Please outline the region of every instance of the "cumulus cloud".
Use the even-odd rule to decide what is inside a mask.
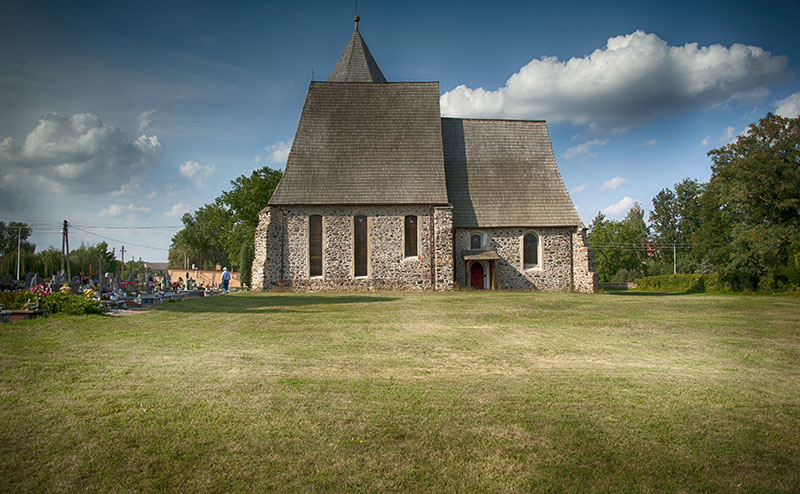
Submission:
[[[680,46],[671,46],[656,35],[639,30],[633,33],[609,38],[605,48],[596,50],[587,56],[562,61],[555,57],[545,57],[532,60],[509,78],[504,86],[494,90],[474,89],[461,85],[442,95],[440,101],[442,115],[472,117],[541,118],[554,122],[569,121],[576,126],[597,122],[605,128],[617,129],[630,127],[662,112],[685,110],[721,104],[732,99],[750,99],[765,95],[764,86],[790,77],[786,56],[774,56],[760,47],[737,44],[727,47],[717,44],[706,46],[690,43]]]
[[[173,205],[171,209],[163,214],[166,216],[173,217],[182,217],[186,213],[192,210],[191,206],[181,201]]]
[[[784,99],[777,102],[777,107],[774,114],[788,118],[794,118],[800,116],[800,92],[797,92]]]
[[[199,162],[192,160],[188,160],[179,166],[179,175],[184,178],[193,179],[198,185],[202,185],[211,174],[213,171],[213,167],[205,165],[201,165]]]
[[[106,193],[117,190],[148,172],[153,159],[159,152],[162,146],[156,135],[128,137],[117,128],[105,123],[95,115],[84,113],[69,116],[57,113],[48,113],[41,118],[35,128],[18,144],[10,136],[0,141],[0,174],[5,181],[12,175],[18,187],[34,187],[40,191],[44,188],[57,192]]]
[[[602,210],[602,213],[608,216],[613,217],[620,217],[625,215],[638,201],[630,197],[626,196],[624,198]]]
[[[576,194],[582,192],[587,189],[589,184],[588,183],[584,183],[584,184],[579,185],[570,190],[571,195],[572,194]]]
[[[291,149],[291,142],[285,141],[278,141],[280,142],[264,147],[265,154],[257,154],[254,159],[254,163],[261,163],[265,162],[273,164],[285,164]]]
[[[596,156],[596,154],[590,152],[591,148],[604,146],[609,143],[609,139],[593,139],[595,140],[588,141],[569,148],[565,151],[564,155],[566,159],[570,159],[576,156],[583,155],[587,158]]]
[[[625,178],[620,176],[618,176],[604,182],[599,189],[602,191],[610,190],[614,190],[618,188],[624,184],[629,180]]]
[[[145,206],[146,207],[138,207],[131,203],[132,204],[125,205],[113,204],[101,210],[99,213],[100,216],[104,216],[117,217],[122,215],[126,213],[142,213],[146,214],[150,212],[150,208]]]

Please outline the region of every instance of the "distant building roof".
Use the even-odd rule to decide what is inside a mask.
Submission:
[[[442,118],[442,134],[449,200],[454,208],[454,227],[467,227],[531,226],[536,227],[582,225],[557,168],[545,122],[540,121],[493,120]]]
[[[327,82],[360,82],[383,83],[387,82],[385,78],[360,34],[358,27],[358,16],[355,19],[355,28],[351,37]]]
[[[442,146],[442,131],[439,104],[439,87],[437,82],[388,83],[382,84],[356,82],[351,83],[312,82],[309,86],[301,116],[283,176],[270,201],[269,205],[308,204],[448,204]]]

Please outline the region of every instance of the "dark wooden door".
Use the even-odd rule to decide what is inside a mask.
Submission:
[[[472,264],[470,268],[470,287],[480,289],[484,289],[483,277],[484,279],[484,270],[482,264],[477,262]]]

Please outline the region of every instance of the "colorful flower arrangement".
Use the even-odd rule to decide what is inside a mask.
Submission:
[[[51,294],[50,285],[39,284],[30,288],[30,292],[35,295],[36,298],[43,299],[47,297],[47,296]]]

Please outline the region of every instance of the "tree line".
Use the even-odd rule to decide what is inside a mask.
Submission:
[[[800,287],[800,118],[784,118],[770,113],[749,127],[735,142],[707,152],[712,162],[710,179],[708,183],[687,179],[660,191],[652,200],[653,207],[646,223],[643,209],[637,203],[621,221],[609,220],[600,212],[589,225],[588,240],[594,251],[595,269],[601,282],[634,280],[643,276],[677,273],[701,273],[715,276],[718,286],[731,290],[776,290]]]

